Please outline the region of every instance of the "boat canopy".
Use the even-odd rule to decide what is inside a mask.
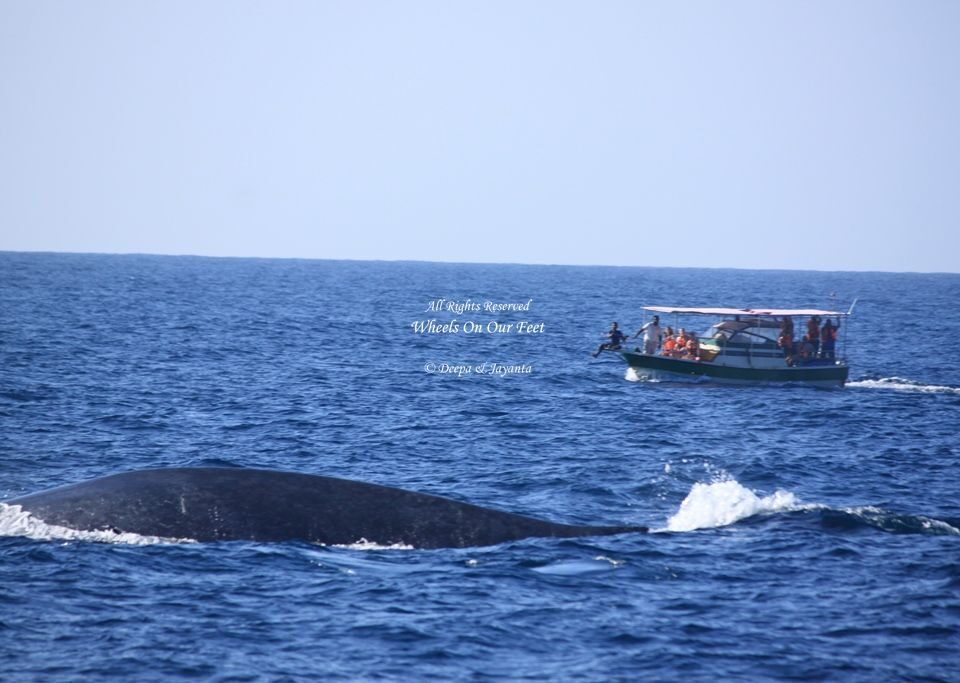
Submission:
[[[806,316],[838,317],[850,315],[849,313],[828,310],[814,309],[747,309],[712,307],[698,308],[662,306],[644,306],[643,310],[659,313],[670,314],[698,314],[720,316],[760,316],[773,317]]]

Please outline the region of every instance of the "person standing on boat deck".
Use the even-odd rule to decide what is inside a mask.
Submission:
[[[807,336],[813,348],[813,356],[816,356],[819,350],[820,340],[820,316],[814,315],[807,321]]]
[[[792,341],[794,334],[794,327],[793,323],[792,318],[788,317],[784,317],[781,323],[781,335],[787,338]]]
[[[793,359],[794,343],[793,339],[794,333],[793,323],[791,318],[785,317],[782,322],[780,330],[780,334],[777,341],[778,346],[782,348],[786,359],[787,365],[793,365]]]
[[[659,324],[659,316],[654,315],[651,322],[646,323],[636,334],[635,337],[639,337],[643,333],[644,351],[648,356],[654,354],[661,344],[663,336],[663,332]]]
[[[611,327],[607,334],[609,342],[600,344],[596,351],[591,355],[596,358],[602,351],[607,350],[614,351],[619,349],[621,345],[627,338],[618,328],[618,323],[615,321],[611,323]]]
[[[801,360],[801,364],[805,364],[810,362],[816,357],[816,350],[814,345],[810,338],[809,334],[803,335],[803,337],[799,345],[799,353]]]
[[[820,344],[821,350],[821,357],[825,359],[835,359],[835,346],[838,335],[838,329],[840,325],[839,318],[834,325],[828,318],[822,327]]]

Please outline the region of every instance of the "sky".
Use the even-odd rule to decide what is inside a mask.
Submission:
[[[952,0],[663,1],[467,1],[97,1],[0,0],[0,250],[470,262],[882,271],[960,272],[960,3]]]

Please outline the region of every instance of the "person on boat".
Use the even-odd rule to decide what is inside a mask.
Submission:
[[[676,341],[672,327],[666,326],[665,332],[662,343],[662,355],[667,356],[672,356],[676,347]]]
[[[781,325],[780,332],[777,342],[778,346],[782,349],[788,366],[793,366],[794,356],[793,325],[792,321],[789,317],[785,317]]]
[[[681,357],[685,354],[687,341],[688,341],[688,334],[684,328],[679,328],[678,332],[675,339],[675,343],[672,355],[675,357]]]
[[[686,355],[685,357],[691,360],[699,360],[699,342],[696,335],[690,334],[692,335],[688,335],[687,340],[685,345]]]
[[[820,344],[820,352],[821,358],[833,360],[835,357],[835,348],[840,322],[838,318],[834,324],[828,318],[821,329]]]
[[[803,338],[799,345],[799,352],[801,363],[805,364],[813,360],[816,354],[816,348],[810,338],[809,334],[803,335]]]
[[[781,336],[785,336],[791,340],[793,339],[794,335],[794,327],[793,323],[792,318],[788,317],[784,317],[781,323],[780,332]]]
[[[820,316],[814,315],[807,321],[807,336],[813,347],[813,354],[816,355],[819,349],[820,341]]]
[[[644,352],[649,355],[654,354],[661,344],[663,336],[663,332],[659,324],[659,315],[654,315],[651,321],[642,326],[635,336],[638,337],[643,333]]]
[[[618,322],[612,322],[611,327],[607,334],[609,341],[601,344],[592,355],[595,359],[603,350],[615,351],[620,349],[621,345],[627,338],[618,328]]]

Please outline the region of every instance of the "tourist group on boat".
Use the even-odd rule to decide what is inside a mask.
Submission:
[[[845,358],[836,350],[841,318],[851,315],[853,306],[847,313],[817,309],[753,309],[712,307],[700,308],[645,306],[643,310],[656,313],[631,337],[642,341],[634,347],[616,322],[612,322],[605,341],[592,353],[595,358],[605,351],[614,352],[644,376],[681,376],[732,382],[798,382],[829,386],[843,385],[848,374]],[[699,334],[679,325],[686,316],[711,316],[715,320],[706,332]],[[676,315],[675,325],[661,325],[660,314]],[[794,319],[805,320],[804,333],[798,337],[794,327]]]
[[[839,317],[833,321],[828,318],[821,323],[821,315],[812,315],[807,320],[805,333],[799,340],[795,340],[794,325],[792,318],[788,316],[782,318],[776,344],[782,350],[787,366],[810,363],[819,359],[833,361],[836,356],[836,346],[840,325]],[[681,327],[676,331],[670,326],[661,327],[659,316],[655,314],[652,319],[637,331],[633,338],[642,338],[642,352],[649,355],[659,354],[666,357],[690,360],[712,360],[709,353],[701,353],[701,346],[698,335]],[[601,344],[592,355],[596,357],[603,351],[619,351],[630,338],[620,330],[617,322],[612,322],[607,335],[608,341]],[[722,329],[715,332],[711,339],[722,341],[728,336]]]
[[[778,346],[783,349],[787,364],[791,366],[798,364],[809,363],[817,359],[834,360],[836,356],[836,342],[838,338],[840,323],[839,318],[832,322],[828,317],[822,325],[820,315],[813,315],[806,322],[806,332],[799,341],[794,341],[794,329],[792,319],[786,316],[782,321],[777,342]]]

